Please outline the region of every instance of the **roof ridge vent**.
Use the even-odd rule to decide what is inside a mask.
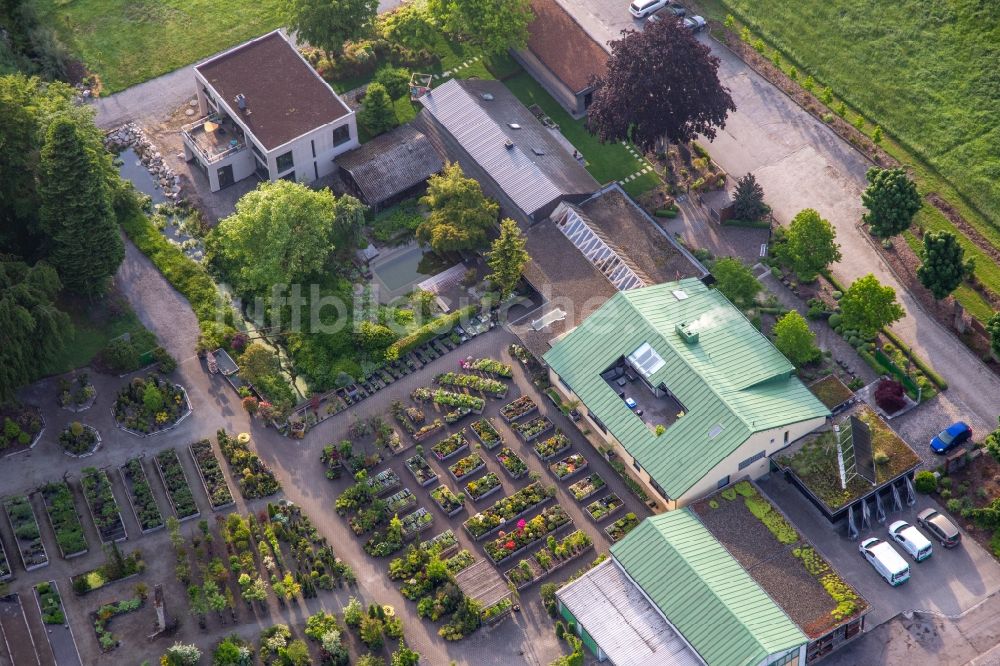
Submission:
[[[681,322],[675,325],[675,330],[685,343],[691,345],[697,344],[699,339],[699,335],[697,331],[693,329],[691,324],[686,322]]]

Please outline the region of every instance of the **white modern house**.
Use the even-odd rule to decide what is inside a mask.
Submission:
[[[333,161],[337,156],[359,146],[355,113],[316,72],[281,32],[277,30],[225,52],[194,67],[200,118],[182,128],[185,159],[206,174],[212,192],[254,175],[263,180],[274,181],[280,178],[308,183],[331,173],[337,168]]]

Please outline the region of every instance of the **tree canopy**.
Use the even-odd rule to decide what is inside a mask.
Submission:
[[[768,209],[764,202],[764,191],[757,181],[753,173],[748,173],[738,180],[733,196],[733,212],[736,219],[748,221],[755,221],[760,219],[767,213]]]
[[[316,47],[331,53],[338,53],[342,51],[345,42],[358,39],[366,35],[371,31],[378,7],[378,0],[291,0],[288,4],[288,22],[299,38]]]
[[[409,89],[410,73],[405,69],[388,65],[380,68],[375,74],[372,81],[381,84],[392,100],[401,99],[409,93]]]
[[[936,300],[941,300],[953,292],[972,271],[972,265],[964,259],[964,249],[959,243],[954,233],[943,231],[925,233],[923,239],[923,248],[921,252],[922,265],[917,269],[917,276],[920,281],[932,294]]]
[[[753,304],[757,294],[762,287],[749,268],[736,258],[720,258],[712,265],[711,272],[716,280],[715,287],[721,292],[733,303],[739,307],[746,308]]]
[[[488,279],[499,289],[501,301],[512,293],[521,277],[524,266],[529,261],[529,256],[526,250],[526,240],[516,222],[509,217],[501,221],[499,237],[493,241],[490,251],[487,255],[487,263],[492,271]]]
[[[840,300],[844,328],[857,330],[866,337],[874,336],[878,331],[903,317],[906,313],[896,301],[896,294],[892,287],[881,285],[872,273],[854,281]]]
[[[785,243],[779,247],[780,258],[793,270],[801,281],[808,282],[815,280],[819,272],[841,258],[839,246],[835,241],[836,232],[830,223],[824,219],[813,209],[804,209],[793,218],[785,235]]]
[[[815,334],[809,329],[807,321],[796,310],[791,310],[779,319],[774,325],[775,345],[779,351],[789,359],[795,366],[799,367],[815,360],[819,357],[820,351],[815,344]]]
[[[1000,312],[996,312],[987,322],[986,328],[990,336],[991,351],[995,356],[1000,357]]]
[[[434,30],[426,0],[411,0],[392,10],[379,15],[377,19],[380,33],[388,40],[411,49],[417,49],[424,48],[434,37]]]
[[[358,115],[358,119],[371,136],[376,136],[393,128],[397,122],[392,100],[385,87],[377,81],[373,81],[366,90],[363,107]]]
[[[699,134],[713,140],[717,128],[724,127],[728,113],[737,110],[728,90],[720,83],[718,76],[719,60],[677,21],[666,20],[646,25],[643,31],[623,31],[623,38],[611,43],[611,52],[606,73],[594,80],[596,88],[588,116],[590,128],[605,142],[630,140],[644,149],[651,149],[666,141],[678,143],[692,140]]]
[[[496,221],[499,211],[499,205],[484,195],[478,181],[466,177],[457,163],[446,165],[441,174],[433,175],[428,181],[427,193],[419,200],[430,209],[429,217],[416,229],[416,236],[421,243],[428,244],[436,251],[441,252],[483,248],[487,241],[487,231]]]
[[[490,55],[506,53],[507,49],[519,49],[525,47],[528,37],[528,26],[534,17],[529,0],[428,0],[428,11],[433,20],[448,33],[460,36]]]
[[[921,206],[922,202],[914,182],[910,180],[903,168],[884,169],[873,167],[867,171],[866,178],[869,184],[862,194],[862,203],[869,211],[862,217],[870,227],[873,234],[880,238],[889,238],[905,231],[910,225],[914,216]]]

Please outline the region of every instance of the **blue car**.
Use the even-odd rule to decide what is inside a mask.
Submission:
[[[935,453],[944,454],[971,439],[972,435],[971,428],[965,423],[960,421],[953,424],[941,432],[931,440],[930,447]]]

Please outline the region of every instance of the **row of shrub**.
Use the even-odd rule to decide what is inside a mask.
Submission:
[[[449,331],[462,320],[471,316],[477,312],[479,305],[471,305],[440,317],[430,322],[392,343],[385,352],[386,360],[394,361],[420,345],[430,341],[439,335]]]

